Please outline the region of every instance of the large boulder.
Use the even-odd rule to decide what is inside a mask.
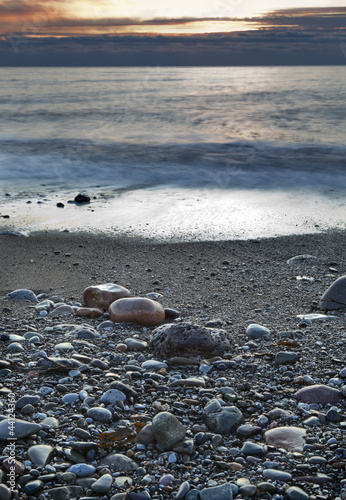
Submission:
[[[155,355],[165,358],[169,358],[177,356],[196,356],[200,355],[207,358],[223,355],[225,351],[229,349],[230,345],[227,332],[225,330],[214,328],[209,328],[184,322],[177,324],[171,324],[163,325],[155,329],[150,341],[149,347]]]
[[[346,276],[342,276],[335,281],[325,292],[322,297],[320,303],[320,310],[331,310],[346,309]]]
[[[117,300],[110,305],[108,310],[110,315],[111,320],[115,323],[130,322],[145,326],[157,326],[162,324],[165,319],[165,313],[163,308],[160,303],[157,302],[150,299],[135,297],[133,298],[126,298]]]
[[[91,286],[85,289],[83,293],[83,299],[85,304],[88,308],[107,309],[111,303],[121,298],[128,297],[132,296],[129,290],[119,285],[112,283],[108,283],[95,286]]]

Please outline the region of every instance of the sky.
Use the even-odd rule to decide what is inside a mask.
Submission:
[[[183,65],[285,65],[346,64],[346,9],[345,0],[280,0],[278,9],[278,0],[0,0],[0,66],[82,66],[143,65],[148,66]]]

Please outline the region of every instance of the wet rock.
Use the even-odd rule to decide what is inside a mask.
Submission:
[[[91,286],[85,289],[83,293],[83,299],[85,304],[88,308],[92,308],[103,309],[107,310],[112,303],[117,300],[121,298],[130,297],[131,295],[129,290],[119,285],[112,283],[108,283],[95,286]]]
[[[179,442],[184,440],[186,432],[184,425],[178,420],[175,416],[168,412],[159,412],[154,418],[152,422],[152,430],[154,435],[157,442],[161,445],[167,450],[171,450],[173,446]]]
[[[148,347],[153,351],[155,355],[165,358],[169,358],[177,356],[187,356],[191,355],[196,356],[201,355],[205,357],[222,356],[225,351],[229,349],[230,345],[227,332],[223,330],[219,329],[208,328],[188,323],[180,323],[176,324],[170,324],[164,325],[155,329],[152,336]]]
[[[0,496],[1,500],[11,500],[12,498],[12,493],[10,489],[4,484],[0,484]]]
[[[258,426],[254,426],[249,424],[246,424],[239,426],[236,431],[236,433],[239,437],[243,437],[245,438],[262,433],[262,428]]]
[[[320,310],[337,310],[346,308],[346,276],[342,276],[335,281],[326,291],[323,295],[320,302]]]
[[[342,394],[338,389],[330,387],[325,385],[319,384],[314,385],[305,387],[297,391],[296,395],[298,399],[304,402],[325,404],[332,403],[330,404],[336,403],[342,398]]]
[[[33,291],[26,289],[18,289],[13,291],[6,295],[6,298],[10,299],[19,300],[23,300],[35,303],[39,303],[36,295]]]
[[[164,322],[165,318],[164,310],[161,304],[148,298],[139,298],[136,297],[132,298],[125,298],[117,300],[110,305],[108,310],[112,321],[115,323],[129,322],[139,324],[145,326],[156,326],[160,325]]]
[[[213,399],[208,402],[203,411],[202,416],[204,422],[211,431],[218,434],[227,434],[231,432],[242,422],[243,416],[240,410],[234,406],[221,406],[220,402],[216,399]]]
[[[175,500],[179,500],[184,499],[185,495],[189,492],[190,488],[190,485],[188,481],[184,481],[179,487],[179,488],[175,497]]]
[[[91,319],[95,319],[103,315],[104,314],[103,310],[96,308],[92,308],[82,307],[76,309],[76,315],[81,317],[85,317]]]
[[[299,452],[303,451],[305,443],[306,430],[302,428],[291,426],[285,426],[283,427],[277,427],[266,431],[264,435],[266,443],[276,448],[282,448],[289,451],[294,451]]]

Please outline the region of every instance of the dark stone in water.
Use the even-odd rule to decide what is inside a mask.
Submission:
[[[56,206],[59,208],[64,208],[65,205],[63,203],[59,202],[59,204],[58,202]]]
[[[80,194],[77,195],[74,200],[77,203],[89,203],[90,201],[90,197],[86,195],[84,195],[80,193]]]

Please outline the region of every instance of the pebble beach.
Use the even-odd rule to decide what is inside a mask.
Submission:
[[[10,234],[0,234],[0,348],[0,500],[22,499],[143,500],[149,499],[222,500],[243,499],[346,500],[346,319],[344,307],[326,311],[321,306],[321,296],[340,278],[346,274],[345,231],[331,230],[322,233],[231,241],[173,242],[133,237],[114,237],[87,233],[51,232],[34,233],[27,237]],[[105,308],[96,319],[75,314],[84,305],[83,292],[87,287],[113,283],[130,290],[131,296],[152,300],[165,312],[162,324],[153,326],[113,321]],[[193,335],[196,343],[177,341]]]

